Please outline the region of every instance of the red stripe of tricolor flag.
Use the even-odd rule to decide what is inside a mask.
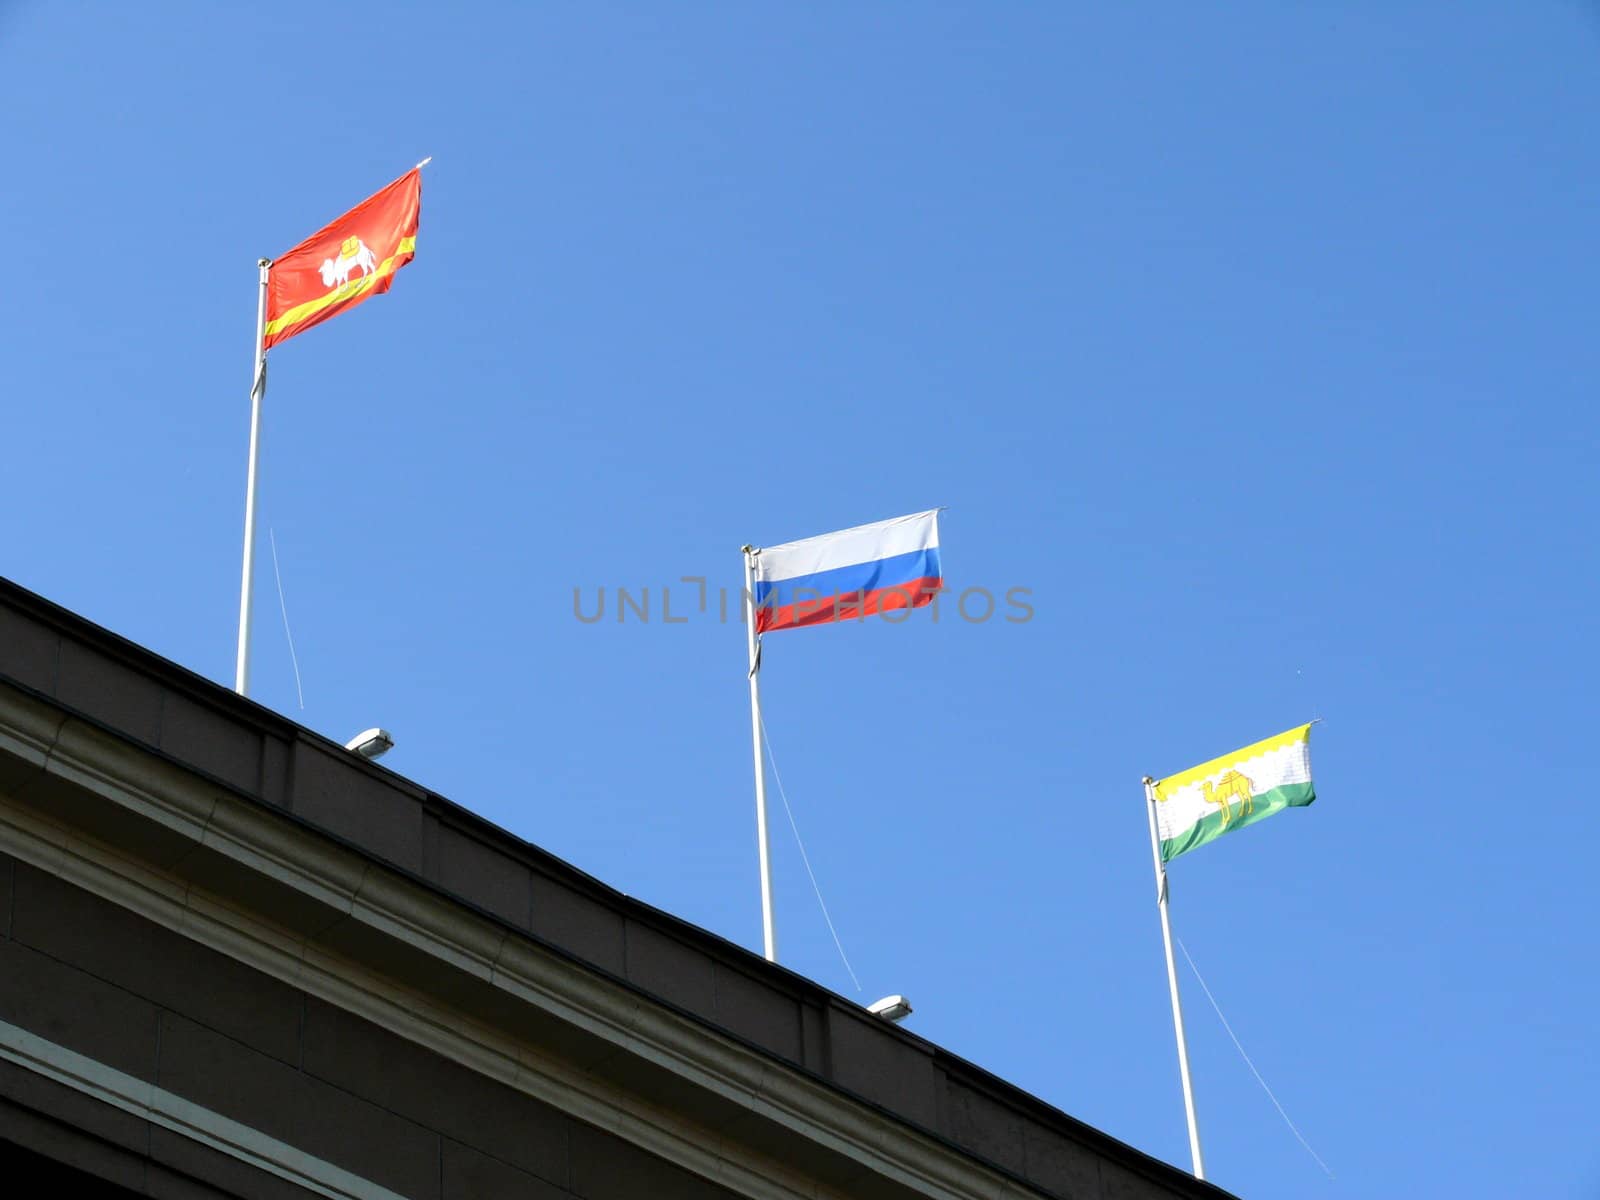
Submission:
[[[273,261],[269,273],[267,318],[263,346],[265,350],[363,301],[369,296],[389,290],[395,272],[413,259],[420,212],[420,166],[404,175]]]

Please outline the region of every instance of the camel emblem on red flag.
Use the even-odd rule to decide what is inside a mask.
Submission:
[[[323,260],[320,271],[324,285],[330,288],[344,285],[348,280],[352,269],[359,267],[363,276],[375,273],[377,269],[377,262],[373,253],[358,236],[350,236],[342,243],[338,257]]]

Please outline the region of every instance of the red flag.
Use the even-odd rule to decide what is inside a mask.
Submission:
[[[417,167],[276,259],[270,266],[264,348],[269,348],[365,300],[368,296],[389,290],[395,272],[413,259],[420,212],[420,171]]]

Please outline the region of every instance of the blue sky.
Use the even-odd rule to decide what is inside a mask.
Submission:
[[[968,622],[955,613],[771,635],[764,655],[766,716],[785,787],[862,992],[840,965],[774,794],[776,901],[783,963],[859,1001],[905,992],[918,1032],[1155,1156],[1188,1162],[1139,777],[1172,772],[1312,718],[1318,801],[1176,862],[1172,919],[1254,1061],[1337,1179],[1329,1181],[1284,1127],[1187,973],[1182,978],[1210,1177],[1242,1196],[1597,1195],[1593,1018],[1600,1005],[1586,836],[1595,703],[1594,417],[1600,17],[1591,4],[859,5],[0,5],[5,447],[0,573],[223,684],[232,680],[257,257],[278,254],[427,155],[418,255],[389,293],[274,350],[267,402],[254,698],[336,739],[382,723],[399,741],[386,763],[637,897],[755,949],[760,940],[743,630],[710,612],[668,625],[695,597],[687,575],[738,588],[741,543],[771,544],[939,505],[949,586],[1032,590],[1032,620]],[[274,534],[306,697],[300,710],[265,537]],[[651,620],[616,620],[616,588],[651,589]]]

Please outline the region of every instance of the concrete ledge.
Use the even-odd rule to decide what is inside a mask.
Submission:
[[[0,1058],[144,1121],[172,1131],[288,1181],[315,1194],[342,1200],[407,1200],[400,1195],[193,1102],[8,1023],[0,1021]]]

